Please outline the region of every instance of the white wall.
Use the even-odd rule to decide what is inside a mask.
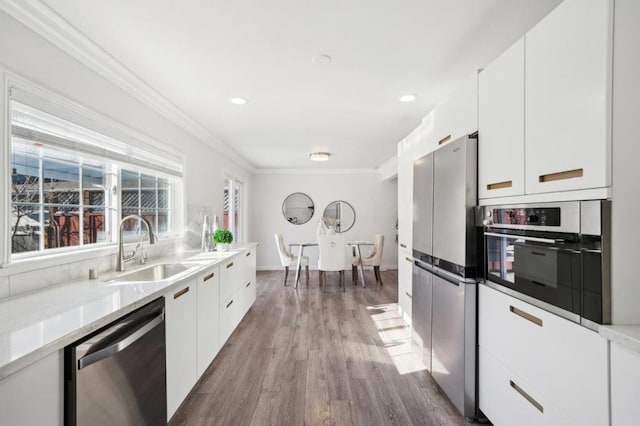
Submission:
[[[206,143],[196,138],[114,84],[104,78],[5,13],[0,10],[0,69],[28,80],[123,125],[127,126],[183,153],[186,159],[186,199],[188,218],[191,222],[198,221],[203,213],[223,215],[223,175],[227,172],[247,183],[246,191],[250,193],[251,175],[247,170],[225,158]],[[27,269],[24,265],[19,268],[11,267],[0,270],[0,297],[17,294],[24,290],[32,290],[38,287],[55,284],[49,280],[31,280],[39,283],[21,289],[22,278],[15,272],[23,272]],[[75,261],[61,260],[55,270],[48,270],[46,275],[57,277],[55,281],[62,282],[86,275],[86,261],[81,271],[73,267]],[[7,94],[3,83],[0,87],[0,120],[7,120],[3,107]],[[111,266],[101,258],[96,264],[102,269]],[[7,215],[6,211],[1,211],[0,215]]]
[[[355,209],[356,219],[354,227],[345,233],[348,240],[373,240],[375,233],[384,233],[385,243],[381,268],[387,269],[397,269],[397,246],[395,240],[396,233],[395,226],[397,215],[397,182],[383,182],[375,170],[365,172],[294,173],[278,172],[254,175],[251,203],[256,206],[251,215],[252,240],[260,242],[257,258],[258,269],[282,269],[274,241],[274,233],[282,233],[285,242],[300,241],[315,241],[318,222],[324,209],[331,201],[342,200],[349,202]],[[314,215],[308,223],[303,225],[294,225],[286,221],[282,214],[282,204],[287,195],[294,192],[303,192],[311,197],[316,207]],[[317,248],[307,248],[304,255],[309,255],[312,270],[317,268]]]
[[[640,3],[636,0],[616,0],[615,7],[613,98],[613,132],[612,136],[613,156],[612,249],[612,323],[617,324],[633,324],[640,325],[640,277],[638,273],[638,263],[640,259],[640,248],[638,242],[640,235],[639,227],[635,220],[640,209],[640,191],[638,187],[640,180],[640,147],[638,143],[638,122],[640,118],[640,25]]]

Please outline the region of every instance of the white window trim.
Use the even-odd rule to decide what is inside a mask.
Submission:
[[[2,132],[2,147],[0,151],[0,163],[4,172],[0,177],[0,238],[3,242],[0,246],[0,277],[12,273],[78,261],[117,253],[117,244],[115,240],[117,233],[117,224],[114,223],[113,235],[114,241],[87,246],[63,248],[52,253],[45,251],[24,258],[12,259],[10,233],[9,235],[10,221],[11,195],[8,184],[11,178],[10,167],[5,167],[11,159],[11,146],[10,89],[16,87],[48,101],[73,114],[78,123],[86,128],[133,145],[140,149],[147,149],[154,153],[160,151],[179,160],[183,165],[181,192],[177,190],[178,185],[173,185],[174,209],[174,217],[172,233],[165,236],[162,241],[172,245],[178,240],[186,219],[186,159],[184,154],[138,131],[87,108],[29,80],[0,67],[0,76],[3,82],[0,91],[2,98],[0,105],[0,128]],[[117,202],[118,213],[121,207]],[[146,169],[137,166],[141,171]]]
[[[243,190],[240,196],[240,207],[242,212],[241,214],[240,235],[237,241],[233,241],[236,243],[243,243],[248,242],[248,213],[247,204],[248,184],[247,179],[244,178],[235,173],[223,170],[223,179],[226,180],[228,179],[241,184]],[[235,187],[233,187],[229,194],[230,204],[230,208],[235,202],[235,191]],[[234,220],[232,216],[230,219],[230,228],[233,229],[233,224]]]

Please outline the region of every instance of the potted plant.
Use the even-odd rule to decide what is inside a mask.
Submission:
[[[229,230],[225,229],[219,229],[215,231],[213,238],[219,251],[226,252],[229,246],[233,241],[233,234]]]

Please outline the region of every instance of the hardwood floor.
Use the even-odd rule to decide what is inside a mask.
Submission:
[[[367,288],[352,285],[348,274],[345,294],[340,290],[338,274],[328,274],[326,291],[318,287],[318,274],[313,272],[309,288],[302,281],[298,290],[293,289],[293,278],[283,287],[283,272],[258,272],[256,302],[173,418],[171,425],[391,425],[457,425],[466,423],[440,391],[410,347],[410,329],[404,324],[397,310],[397,271],[382,271],[383,287],[376,286],[372,272],[367,271]]]

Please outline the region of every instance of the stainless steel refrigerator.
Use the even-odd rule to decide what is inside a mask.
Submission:
[[[412,308],[413,340],[414,349],[422,356],[426,366],[437,383],[464,417],[476,418],[476,316],[478,232],[475,217],[477,201],[477,137],[473,135],[460,138],[440,147],[430,154],[414,161],[414,192],[413,255],[414,259]]]

